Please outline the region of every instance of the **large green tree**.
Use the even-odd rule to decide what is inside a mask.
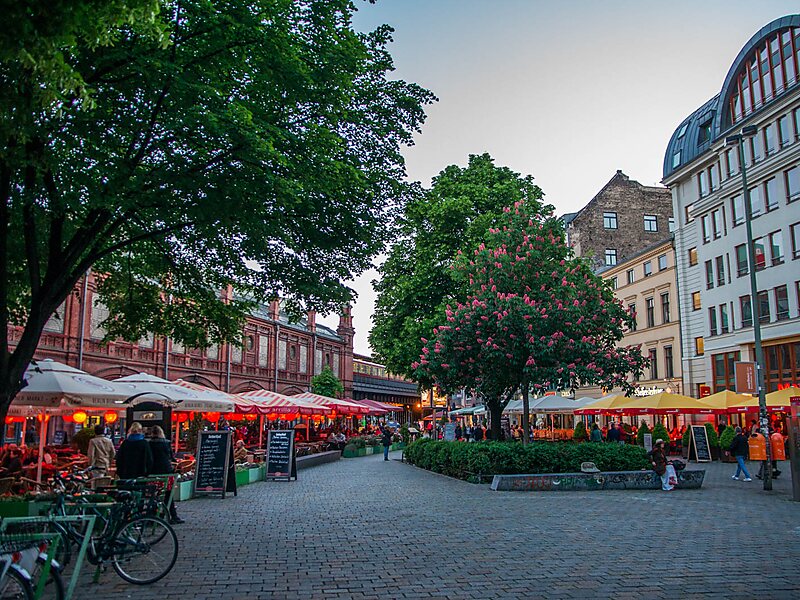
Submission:
[[[400,238],[392,247],[387,259],[380,269],[380,279],[373,283],[378,294],[375,307],[374,324],[369,336],[371,347],[391,372],[411,377],[416,375],[410,364],[418,359],[423,345],[421,338],[428,338],[446,304],[453,301],[466,291],[462,282],[453,278],[451,267],[458,253],[476,247],[485,237],[489,228],[502,214],[503,208],[523,200],[534,209],[549,213],[552,208],[543,206],[541,189],[534,184],[531,175],[523,176],[505,167],[497,166],[488,154],[470,155],[467,167],[449,165],[434,178],[430,189],[422,192],[407,205],[401,224]]]
[[[419,360],[415,364],[416,378],[440,385],[446,392],[465,387],[479,392],[490,413],[492,431],[496,440],[500,433],[500,415],[507,404],[522,387],[541,393],[551,389],[567,389],[585,385],[599,385],[631,392],[634,384],[630,375],[640,375],[645,361],[637,347],[618,347],[630,318],[608,284],[593,273],[588,261],[575,257],[565,242],[562,222],[552,218],[543,218],[536,207],[519,202],[507,211],[502,224],[490,230],[486,243],[456,261],[454,272],[467,286],[467,294],[443,312],[430,340],[426,340]]]
[[[313,393],[318,394],[332,398],[339,398],[344,391],[343,383],[333,372],[330,366],[326,365],[319,374],[315,375],[311,380],[311,389]]]
[[[329,310],[347,301],[353,293],[340,283],[365,269],[387,241],[390,221],[408,199],[401,150],[424,120],[423,105],[434,100],[431,93],[413,84],[386,78],[394,66],[386,48],[392,32],[386,25],[370,33],[355,33],[350,19],[355,8],[350,0],[82,0],[47,2],[3,2],[4,25],[0,40],[0,324],[5,336],[0,345],[0,418],[22,384],[22,378],[47,320],[90,267],[100,274],[100,295],[114,316],[105,324],[109,337],[139,338],[147,332],[170,336],[194,346],[237,337],[250,301],[285,297],[290,306]],[[14,325],[23,330],[13,347],[8,334]],[[222,299],[219,291],[235,288],[236,300]]]

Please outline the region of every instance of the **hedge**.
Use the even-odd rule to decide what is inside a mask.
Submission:
[[[646,469],[651,465],[644,448],[631,445],[587,443],[567,444],[548,442],[534,442],[525,446],[511,442],[486,442],[472,443],[436,441],[422,438],[410,444],[404,451],[404,460],[416,466],[461,479],[477,482],[484,477],[496,474],[530,474],[580,472],[581,462],[594,462],[601,471],[620,471]]]

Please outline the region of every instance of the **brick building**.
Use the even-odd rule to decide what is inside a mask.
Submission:
[[[258,389],[267,389],[290,395],[309,390],[311,377],[328,364],[343,383],[346,397],[353,394],[353,341],[354,331],[349,307],[344,310],[335,331],[316,322],[315,312],[309,312],[299,323],[291,323],[277,301],[261,306],[250,315],[243,330],[243,347],[226,344],[212,346],[204,350],[187,348],[173,340],[148,336],[135,343],[119,341],[103,343],[104,331],[101,324],[109,312],[96,298],[94,278],[90,275],[81,282],[48,322],[36,352],[35,358],[51,358],[107,379],[143,372],[173,380],[181,378],[214,388],[234,393]],[[12,344],[20,337],[21,329],[11,329]]]
[[[353,360],[353,398],[357,400],[370,399],[385,403],[397,405],[403,409],[403,422],[412,420],[415,411],[419,417],[420,410],[417,406],[422,399],[417,384],[401,376],[389,373],[384,365],[374,362],[371,357],[355,354]]]
[[[608,183],[579,212],[563,215],[568,242],[578,256],[589,258],[595,270],[615,266],[648,247],[668,237],[674,225],[672,199],[668,189],[660,187],[647,187],[631,179],[619,169]]]

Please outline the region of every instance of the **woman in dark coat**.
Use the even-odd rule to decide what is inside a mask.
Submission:
[[[117,476],[121,479],[130,479],[150,475],[153,464],[153,457],[149,443],[145,439],[142,426],[137,421],[130,425],[127,438],[121,444],[116,456]]]
[[[652,451],[650,452],[651,462],[654,471],[660,476],[662,483],[662,490],[666,491],[670,491],[674,488],[669,483],[669,477],[667,473],[667,465],[668,463],[665,448],[665,441],[659,438],[655,443]]]
[[[170,442],[165,438],[165,434],[163,430],[160,426],[154,426],[151,431],[151,436],[148,441],[150,446],[153,457],[153,466],[151,472],[154,475],[168,475],[174,473],[172,462],[173,460],[173,452]],[[169,506],[170,514],[170,523],[175,524],[183,523],[185,521],[178,517],[174,501],[170,500]]]

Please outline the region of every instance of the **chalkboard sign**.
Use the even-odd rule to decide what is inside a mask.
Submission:
[[[652,434],[650,433],[646,433],[644,434],[643,435],[643,442],[645,450],[649,453],[653,450],[653,443]]]
[[[501,427],[503,436],[507,440],[511,440],[511,432],[510,419],[506,414],[501,417]]]
[[[54,432],[53,441],[54,445],[64,445],[66,442],[66,432],[62,430],[58,430]]]
[[[194,496],[220,494],[224,499],[226,491],[229,472],[231,450],[231,432],[227,431],[199,431],[196,465]]]
[[[695,460],[698,462],[711,462],[711,454],[705,426],[701,425],[691,425],[691,431],[689,453],[689,460]]]
[[[444,438],[445,441],[455,441],[456,423],[445,423]]]
[[[269,430],[268,435],[265,479],[270,480],[284,480],[289,481],[297,479],[297,475],[296,462],[294,448],[294,430]]]

